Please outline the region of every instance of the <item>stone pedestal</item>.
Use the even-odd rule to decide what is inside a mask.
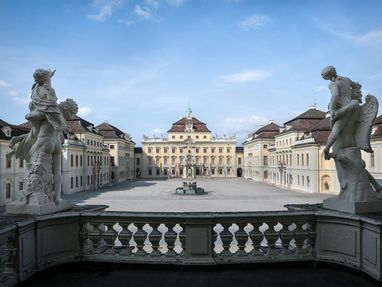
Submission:
[[[23,214],[38,215],[42,215],[56,213],[62,211],[67,210],[72,208],[72,204],[68,201],[62,200],[64,201],[60,201],[57,205],[55,202],[50,202],[46,204],[42,205],[37,205],[25,204],[18,202],[13,202],[9,204],[6,205],[6,213],[11,214]]]
[[[382,212],[382,200],[366,201],[352,201],[342,200],[337,196],[335,197],[323,200],[323,207],[329,209],[355,214],[367,213],[371,213]]]

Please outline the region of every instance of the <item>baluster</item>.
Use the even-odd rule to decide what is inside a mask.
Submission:
[[[178,234],[174,231],[176,224],[172,225],[169,224],[168,229],[164,236],[166,241],[168,250],[166,254],[167,257],[173,257],[177,255],[176,251],[175,250],[175,243],[177,239]]]
[[[153,229],[151,233],[149,235],[149,239],[152,245],[152,251],[150,254],[150,256],[157,257],[157,256],[161,256],[162,254],[159,249],[159,244],[162,237],[162,233],[158,230],[160,223],[151,223],[150,225]]]
[[[223,250],[222,247],[222,242],[220,234],[222,232],[223,228],[221,224],[216,224],[212,229],[212,240],[214,248],[213,249],[215,255],[219,256]]]
[[[297,240],[296,233],[297,226],[294,222],[288,226],[288,230],[292,233],[292,238],[289,242],[288,250],[293,254],[297,254],[298,252]]]
[[[223,228],[222,233],[221,231],[220,236],[222,243],[222,247],[223,249],[219,256],[226,257],[231,256],[232,254],[230,250],[232,239],[233,241],[233,236],[229,229],[232,224],[230,223],[221,223],[221,224]]]
[[[90,238],[90,232],[94,230],[94,226],[88,222],[83,224],[82,225],[82,226],[80,234],[82,249],[82,253],[85,254],[90,254],[94,248],[93,246],[93,242]]]
[[[143,225],[144,227],[145,223],[134,223],[134,225],[138,228],[136,232],[135,232],[133,236],[134,238],[135,243],[136,241],[137,247],[136,245],[137,250],[134,256],[146,256],[147,254],[145,250],[143,249],[145,245],[145,241],[147,237],[147,233],[143,230]]]
[[[306,252],[304,250],[303,248],[305,239],[307,238],[307,232],[301,227],[306,223],[304,222],[295,222],[296,226],[295,233],[295,240],[297,248],[296,253],[302,254]]]
[[[302,229],[306,232],[306,237],[304,241],[303,248],[303,250],[307,253],[311,253],[314,249],[314,240],[315,234],[313,230],[313,227],[311,222],[306,222],[306,223],[302,225]]]
[[[260,227],[259,225],[259,230],[262,234],[262,240],[261,240],[259,249],[260,253],[264,256],[268,256],[269,255],[270,247],[268,237],[268,232],[270,228],[268,224],[267,223],[263,223]]]
[[[181,244],[180,249],[181,250],[178,255],[181,257],[183,257],[185,255],[186,249],[186,240],[185,229],[184,225],[178,224],[180,228],[180,230],[178,234],[178,238],[180,243]]]
[[[285,230],[287,225],[285,225],[285,226],[279,222],[274,226],[274,230],[277,234],[277,239],[275,243],[275,251],[277,255],[281,255],[284,254],[285,249],[283,243],[283,238],[282,234],[284,230],[285,227]]]
[[[107,246],[105,241],[103,237],[104,232],[106,231],[106,226],[103,224],[105,223],[100,223],[94,231],[95,231],[94,234],[96,237],[96,232],[98,232],[97,237],[98,241],[96,241],[96,246],[95,253],[98,254],[102,253],[106,250]],[[93,240],[92,240],[93,242],[95,241]]]
[[[268,253],[267,255],[270,256],[278,255],[279,253],[279,252],[276,247],[276,243],[278,239],[278,235],[276,231],[275,232],[275,227],[278,223],[279,222],[271,221],[267,222],[267,223],[269,227],[266,233],[266,237],[268,248],[269,248]]]
[[[236,239],[238,244],[237,245],[238,249],[236,253],[234,254],[237,256],[246,256],[247,254],[247,252],[245,251],[247,240],[248,242],[248,233],[243,229],[249,224],[245,223],[237,223],[239,229],[237,231],[234,236],[235,236]]]
[[[288,255],[291,253],[293,253],[291,249],[290,248],[290,242],[293,238],[293,233],[290,227],[291,225],[290,221],[285,221],[288,219],[281,221],[280,224],[282,224],[283,228],[279,232],[279,237],[280,237],[282,241],[283,253],[284,255]]]
[[[105,224],[106,230],[103,234],[103,236],[105,243],[106,248],[105,254],[112,255],[116,254],[117,251],[115,247],[115,240],[116,240],[118,236],[118,232],[113,228],[114,224],[115,223],[110,222]]]
[[[121,242],[122,246],[121,245],[121,250],[119,253],[119,255],[123,256],[127,256],[132,254],[132,248],[129,243],[132,237],[132,233],[128,228],[130,224],[131,223],[120,223],[121,229],[120,233],[119,233],[118,237]]]
[[[250,233],[250,237],[252,242],[253,248],[249,254],[252,256],[258,256],[263,255],[260,248],[261,248],[261,242],[262,242],[264,238],[263,234],[260,230],[260,225],[261,227],[263,223],[252,223],[253,227],[253,229]]]

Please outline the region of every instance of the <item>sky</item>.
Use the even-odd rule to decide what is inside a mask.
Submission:
[[[214,135],[237,135],[238,145],[253,131],[272,120],[282,124],[314,105],[325,112],[330,96],[326,81],[319,76],[323,67],[330,64],[336,67],[338,73],[362,84],[363,94],[374,94],[380,101],[382,96],[382,1],[286,0],[87,0],[58,1],[44,0],[0,0],[0,119],[12,124],[22,124],[28,109],[33,71],[38,68],[57,70],[52,82],[59,100],[73,99],[79,104],[79,116],[97,125],[105,121],[130,134],[139,147],[143,135],[165,135],[172,123],[184,116],[189,103],[195,117],[206,123]]]

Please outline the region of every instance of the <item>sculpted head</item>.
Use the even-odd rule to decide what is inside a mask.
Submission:
[[[56,70],[53,71],[41,69],[36,69],[34,73],[33,72],[33,76],[34,78],[36,83],[40,84],[40,85],[45,83],[46,81],[50,80],[53,76]]]
[[[323,68],[321,72],[321,75],[323,79],[328,80],[332,79],[333,77],[337,76],[336,70],[334,66],[327,66]]]
[[[72,118],[78,111],[78,106],[74,100],[72,99],[66,99],[65,101],[61,102],[58,106],[62,113],[65,119],[68,120]]]

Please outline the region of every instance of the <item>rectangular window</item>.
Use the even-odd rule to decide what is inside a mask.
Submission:
[[[148,169],[148,174],[151,175],[152,175],[152,170],[150,169]]]
[[[207,153],[207,148],[203,148],[203,153]]]
[[[300,185],[300,176],[298,174],[297,179],[298,185]]]
[[[223,152],[223,148],[219,148],[219,153],[222,153]]]
[[[211,170],[211,174],[214,175],[215,173],[215,168],[212,168]]]
[[[182,153],[184,152],[184,149],[183,148],[179,148],[179,152]]]
[[[160,148],[156,148],[156,153],[160,153]]]
[[[136,163],[138,167],[140,164],[140,158],[136,158]]]
[[[211,153],[214,153],[215,152],[215,148],[212,147],[211,149]]]
[[[24,161],[21,159],[19,159],[19,168],[23,168],[24,166]]]
[[[80,176],[80,185],[82,188],[83,184],[83,178],[84,177]]]
[[[211,164],[215,164],[215,157],[212,157],[211,160]]]
[[[74,180],[72,176],[71,178],[71,186],[72,190],[74,186]]]
[[[152,148],[150,146],[148,149],[148,150],[149,155],[152,151]]]
[[[89,154],[87,157],[87,166],[91,165],[90,164]]]
[[[6,196],[7,200],[9,198],[11,198],[11,183],[6,183]]]
[[[84,165],[83,164],[83,158],[81,154],[80,159],[80,166]]]
[[[197,153],[199,153],[199,148],[196,148],[195,151]]]
[[[20,181],[19,184],[19,190],[22,191],[23,189],[23,181]]]
[[[90,176],[88,174],[87,179],[87,185],[90,185]]]
[[[160,175],[160,170],[158,169],[156,169],[156,175]]]
[[[230,165],[231,164],[230,159],[230,157],[227,157],[227,165]]]
[[[168,152],[168,148],[166,146],[164,149],[164,153],[167,153]]]
[[[74,165],[74,157],[75,156],[71,155],[70,160],[70,166],[73,167]]]
[[[180,135],[180,139],[183,139],[183,137],[184,136]]]
[[[172,135],[172,139],[175,139],[175,135]]]
[[[267,166],[268,164],[268,156],[263,156],[263,162],[264,166]]]
[[[172,157],[171,164],[174,165],[175,165],[176,157]]]
[[[304,154],[301,154],[301,165],[304,166]]]
[[[176,153],[176,148],[172,148],[172,153]]]
[[[373,167],[375,166],[375,156],[373,151],[371,154],[370,152],[370,166]]]
[[[231,171],[231,169],[229,167],[227,170],[227,175],[230,175]]]
[[[148,157],[148,165],[152,165],[153,164],[152,161],[152,157]]]
[[[302,176],[302,186],[304,186],[304,176]]]
[[[219,164],[223,164],[223,158],[221,157],[219,157]]]
[[[267,144],[264,144],[263,147],[263,149],[267,149]]]
[[[164,157],[164,164],[167,165],[168,163],[168,158],[166,157]]]
[[[239,156],[238,161],[238,165],[241,165],[241,162],[242,160]]]
[[[299,155],[298,153],[297,156],[297,165],[299,165],[299,160],[300,162],[299,158],[300,160]]]
[[[109,147],[110,149],[114,149],[115,148],[114,145],[110,145]]]
[[[306,179],[307,183],[307,187],[309,187],[310,183],[310,179],[308,175]]]
[[[76,165],[77,167],[79,162],[78,159],[78,155],[75,156]]]
[[[306,165],[309,166],[309,154],[306,154]]]
[[[232,151],[230,150],[232,149],[228,148],[226,149],[227,153],[230,153]]]
[[[78,187],[78,177],[76,177],[76,187]]]
[[[199,136],[197,134],[196,139],[199,139]]]

